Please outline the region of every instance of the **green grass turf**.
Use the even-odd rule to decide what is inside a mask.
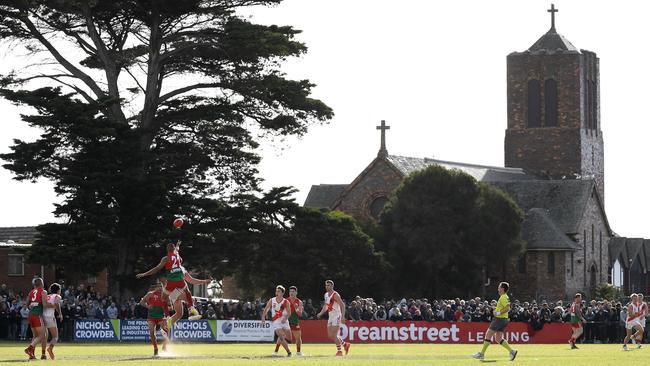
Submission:
[[[650,357],[650,345],[639,350],[635,348],[627,352],[622,351],[620,345],[580,345],[580,350],[569,350],[568,345],[514,345],[519,352],[516,361],[510,363],[506,350],[497,345],[490,346],[483,362],[470,358],[471,354],[479,350],[480,345],[380,344],[353,344],[348,357],[334,358],[335,349],[334,345],[314,344],[303,345],[304,358],[270,358],[274,346],[270,344],[171,344],[169,354],[158,359],[151,359],[152,349],[151,344],[114,344],[62,343],[55,348],[57,361],[31,361],[32,364],[73,365],[256,365],[365,365],[371,366],[390,365],[475,365],[482,364],[553,365],[557,366],[572,365],[587,365],[591,366],[614,365],[648,364]],[[14,365],[28,361],[23,351],[25,344],[11,343],[0,343],[0,365]],[[295,345],[290,346],[295,352]]]

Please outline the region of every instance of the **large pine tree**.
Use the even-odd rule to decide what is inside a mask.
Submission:
[[[5,53],[30,56],[29,64],[0,79],[0,95],[19,105],[31,107],[33,111],[22,119],[44,133],[34,142],[16,140],[10,153],[1,156],[18,180],[32,180],[43,177],[53,180],[63,203],[56,206],[55,214],[66,219],[66,223],[40,225],[40,237],[31,252],[31,259],[65,266],[67,272],[92,273],[108,267],[112,294],[124,294],[134,287],[132,273],[155,262],[162,254],[161,242],[179,235],[190,244],[183,250],[204,253],[190,260],[195,267],[216,271],[215,275],[227,274],[229,265],[244,257],[237,240],[247,240],[245,233],[255,232],[255,216],[245,209],[253,204],[258,190],[256,136],[303,135],[310,124],[324,122],[332,117],[332,110],[320,101],[309,97],[313,84],[306,80],[288,80],[279,68],[286,58],[303,55],[307,47],[293,38],[300,32],[289,26],[269,26],[254,24],[236,14],[243,7],[276,5],[282,0],[93,0],[0,0],[0,31]],[[172,232],[169,223],[178,214],[186,216],[190,224],[180,232]]]

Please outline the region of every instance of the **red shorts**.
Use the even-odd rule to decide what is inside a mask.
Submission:
[[[582,327],[582,323],[580,322],[576,322],[578,323],[571,323],[571,327],[575,329],[583,328]]]
[[[300,325],[299,324],[297,325],[290,325],[290,329],[293,331],[301,331]]]
[[[176,289],[183,289],[185,286],[185,281],[167,281],[166,285],[165,286],[165,290],[169,293],[170,293]]]
[[[31,328],[39,328],[44,326],[43,320],[41,316],[39,315],[29,315],[28,317],[28,321],[30,325]]]

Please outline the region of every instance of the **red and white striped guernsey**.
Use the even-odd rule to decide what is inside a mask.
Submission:
[[[637,304],[631,303],[630,306],[632,307],[632,311],[630,312],[628,307],[628,314],[627,321],[631,321],[637,318],[638,316],[639,315],[635,315],[639,313],[639,307]],[[633,317],[632,314],[635,314]]]
[[[324,293],[324,298],[326,306],[327,311],[330,312],[341,312],[341,310],[340,306],[338,302],[334,301],[334,296],[338,294],[335,290],[330,296],[328,292]]]
[[[280,302],[277,301],[275,296],[271,300],[272,304],[271,308],[272,314],[272,320],[274,321],[283,317],[288,317],[289,315],[290,302],[286,299],[283,298]]]

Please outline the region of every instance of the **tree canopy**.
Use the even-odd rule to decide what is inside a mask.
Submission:
[[[290,26],[258,25],[238,15],[239,8],[277,5],[281,0],[194,0],[180,1],[160,0],[126,1],[91,0],[0,0],[0,38],[7,53],[30,56],[30,62],[0,79],[0,95],[18,105],[30,107],[33,112],[24,114],[23,121],[43,132],[35,141],[15,140],[10,152],[1,156],[18,180],[32,180],[43,177],[53,180],[63,203],[56,206],[55,214],[68,220],[63,224],[40,225],[40,236],[31,253],[32,259],[62,265],[83,272],[96,272],[109,267],[112,293],[120,293],[132,285],[133,273],[161,255],[160,242],[181,235],[194,241],[194,250],[211,253],[203,263],[222,275],[239,254],[232,243],[240,238],[228,235],[252,231],[250,213],[245,208],[261,202],[256,166],[260,158],[255,152],[258,136],[303,135],[311,124],[327,122],[334,114],[326,104],[309,96],[314,85],[309,80],[289,80],[280,68],[284,60],[304,54],[308,48],[294,37],[300,32]],[[171,220],[181,214],[191,223],[180,232],[171,232]]]
[[[360,295],[374,293],[383,289],[387,266],[382,253],[375,249],[374,242],[361,228],[353,217],[340,211],[322,211],[293,205],[287,207],[289,215],[283,217],[283,225],[273,225],[274,229],[265,230],[266,235],[260,236],[249,252],[248,262],[236,269],[235,276],[241,288],[251,296],[259,296],[262,292],[271,296],[276,285],[282,284],[287,288],[293,285],[299,287],[300,296],[319,300],[324,292],[324,280],[329,279],[334,280],[337,290],[349,297]]]
[[[412,295],[435,297],[467,295],[480,293],[486,274],[502,267],[508,259],[519,254],[522,247],[520,236],[523,214],[516,204],[506,194],[494,187],[484,183],[477,183],[474,178],[458,170],[448,170],[439,166],[432,166],[409,175],[399,187],[383,211],[380,222],[382,230],[380,241],[388,259],[395,268],[393,282],[396,291],[405,296]]]

